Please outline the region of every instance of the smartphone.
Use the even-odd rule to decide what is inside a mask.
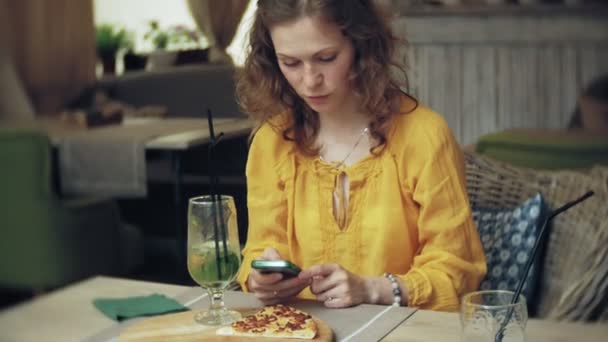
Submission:
[[[302,270],[296,265],[286,260],[253,260],[251,263],[251,267],[263,273],[282,273],[285,278],[293,277],[298,275]]]

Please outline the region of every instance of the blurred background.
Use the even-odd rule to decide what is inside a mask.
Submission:
[[[586,168],[608,162],[608,120],[605,76],[608,72],[608,3],[596,0],[377,0],[389,13],[396,36],[401,39],[397,58],[407,66],[407,78],[400,76],[405,88],[415,97],[444,116],[464,149],[483,153],[482,149],[526,141],[507,152],[501,151],[493,156],[522,167],[543,168]],[[140,117],[203,118],[208,107],[219,117],[243,117],[234,99],[234,78],[243,62],[255,1],[193,0],[0,0],[0,127],[9,127],[9,122],[69,117],[75,112],[107,111],[127,116],[135,111]],[[16,154],[35,153],[0,140],[0,162],[5,182],[0,190],[0,230],[4,241],[0,248],[0,307],[6,307],[97,273],[181,284],[195,284],[179,270],[177,232],[186,228],[176,223],[175,212],[185,214],[183,204],[190,197],[209,192],[209,167],[205,158],[208,145],[192,149],[182,155],[183,188],[176,208],[171,156],[159,151],[146,151],[148,191],[142,196],[115,196],[92,210],[93,214],[120,227],[95,238],[108,244],[100,253],[119,253],[121,259],[111,266],[103,265],[104,255],[99,255],[98,269],[72,265],[65,256],[54,263],[64,263],[64,277],[33,280],[32,273],[43,273],[44,261],[19,256],[32,240],[42,250],[46,241],[59,240],[58,251],[91,239],[85,234],[70,236],[57,233],[61,224],[40,235],[17,220],[3,222],[3,217],[35,216],[31,211],[17,212],[39,199],[14,200],[23,196],[7,192],[16,175],[23,175],[24,171],[9,170]],[[220,172],[221,192],[235,196],[242,244],[246,241],[247,223],[244,169],[247,152],[247,134],[242,134],[218,144],[216,171]],[[42,183],[48,183],[50,196],[61,203],[75,198],[58,187],[57,148],[49,147],[49,171]],[[526,152],[540,153],[556,146],[554,141],[571,145],[558,147],[544,165],[533,164],[537,158],[517,157]],[[589,155],[584,137],[593,137],[593,157],[581,160],[576,156]],[[16,284],[17,270],[26,280]],[[52,219],[40,216],[40,227]],[[44,212],[60,210],[50,206]],[[522,135],[511,136],[514,129]]]

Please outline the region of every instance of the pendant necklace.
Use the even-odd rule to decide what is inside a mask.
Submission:
[[[348,218],[347,216],[348,208],[347,198],[345,189],[344,178],[346,174],[343,169],[347,160],[357,148],[364,136],[368,134],[369,129],[366,126],[361,132],[354,145],[345,157],[339,162],[328,162],[330,164],[340,171],[334,177],[334,189],[332,193],[332,200],[334,217],[339,228],[342,229],[346,226]],[[321,160],[326,161],[322,156],[318,156]]]
[[[355,143],[351,149],[345,157],[340,161],[339,162],[335,161],[331,162],[326,160],[321,156],[319,156],[320,159],[334,166],[335,168],[340,169],[344,166],[347,160],[352,154],[356,149],[362,140],[364,136],[368,133],[369,129],[368,127],[365,127],[361,132]]]

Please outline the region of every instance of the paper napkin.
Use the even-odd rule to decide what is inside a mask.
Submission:
[[[151,294],[153,295],[124,298],[100,298],[93,301],[94,306],[98,309],[105,315],[113,320],[120,321],[137,317],[158,315],[189,310],[189,309],[173,299],[167,297],[159,294]]]

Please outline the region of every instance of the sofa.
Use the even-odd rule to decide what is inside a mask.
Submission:
[[[520,129],[506,130],[481,136],[475,144],[475,151],[480,154],[518,166],[539,169],[555,170],[572,169],[585,169],[597,165],[608,166],[608,136],[588,132],[578,129]]]
[[[595,166],[580,170],[541,170],[517,166],[473,152],[465,152],[467,189],[472,208],[484,207],[501,208],[515,208],[535,194],[541,193],[550,209],[554,209],[580,196],[588,190],[593,190],[596,194],[584,202],[558,216],[552,221],[545,241],[541,241],[544,246],[543,253],[537,256],[540,268],[536,299],[536,317],[558,320],[579,321],[608,321],[608,219],[608,166]]]
[[[167,107],[169,117],[198,117],[206,115],[207,109],[210,109],[215,117],[231,117],[242,116],[235,99],[235,86],[234,77],[237,70],[232,64],[202,64],[198,65],[188,65],[155,70],[130,72],[120,76],[104,77],[92,87],[105,90],[112,99],[121,101],[137,107],[154,105]]]

